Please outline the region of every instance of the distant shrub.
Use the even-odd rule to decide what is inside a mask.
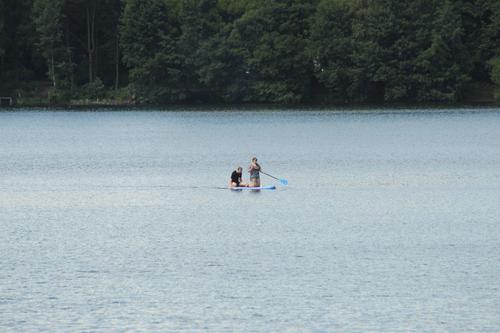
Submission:
[[[101,79],[97,78],[94,81],[84,85],[81,89],[80,92],[80,97],[84,99],[89,99],[93,100],[100,99],[104,98],[106,94],[106,89]]]
[[[106,93],[106,99],[118,101],[126,101],[131,100],[132,95],[130,90],[129,87],[121,87],[123,88],[115,89],[109,89]]]
[[[487,63],[491,66],[490,78],[495,85],[495,98],[496,100],[500,100],[500,57],[496,57],[492,59]]]
[[[51,89],[48,93],[48,101],[50,105],[54,105],[67,104],[71,99],[71,95],[70,91],[66,90],[55,89]]]

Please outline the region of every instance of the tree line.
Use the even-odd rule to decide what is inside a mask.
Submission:
[[[39,82],[50,82],[49,98],[62,101],[77,98],[129,98],[141,103],[290,103],[415,102],[460,102],[473,84],[483,87],[500,87],[500,1],[496,0],[0,0],[0,90],[29,94]]]

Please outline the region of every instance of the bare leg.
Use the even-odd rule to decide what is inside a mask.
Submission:
[[[260,179],[258,178],[255,178],[251,179],[251,181],[250,186],[253,187],[259,187],[260,185]]]

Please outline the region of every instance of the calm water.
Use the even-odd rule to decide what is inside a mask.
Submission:
[[[466,332],[500,332],[500,110],[460,110],[452,111],[312,112],[0,112],[0,331],[5,332],[213,331],[298,332]],[[236,165],[247,166],[252,155],[258,156],[264,170],[290,182],[273,192],[232,192],[223,188]],[[274,180],[262,178],[266,185]]]

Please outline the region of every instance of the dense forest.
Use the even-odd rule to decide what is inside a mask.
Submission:
[[[496,0],[0,0],[0,94],[13,96],[20,102],[44,100],[54,103],[66,103],[72,100],[99,100],[128,101],[136,103],[300,103],[459,102],[500,91],[500,1]]]

